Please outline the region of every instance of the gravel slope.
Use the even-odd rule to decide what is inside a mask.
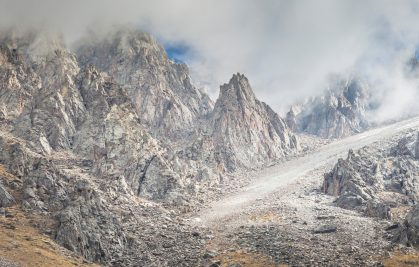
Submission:
[[[321,193],[320,189],[323,179],[323,174],[331,169],[339,157],[346,156],[348,150],[360,148],[366,145],[382,146],[396,135],[401,135],[409,130],[419,128],[419,118],[415,118],[378,128],[322,146],[315,151],[256,173],[250,183],[234,193],[211,204],[197,213],[190,215],[192,224],[212,233],[212,237],[207,246],[210,257],[217,266],[280,266],[284,264],[288,266],[383,266],[384,261],[395,249],[391,241],[391,234],[385,231],[390,222],[367,217],[354,211],[345,210],[335,206],[333,202],[335,198]],[[262,260],[250,263],[245,258],[254,258]]]
[[[203,210],[197,214],[197,221],[205,225],[217,222],[224,217],[239,213],[253,202],[270,194],[276,192],[280,188],[290,183],[314,170],[335,162],[340,157],[345,156],[349,149],[357,149],[370,144],[390,137],[405,130],[419,126],[419,116],[411,119],[406,120],[382,127],[367,131],[363,133],[339,140],[323,146],[316,151],[278,165],[270,167],[256,174],[252,183],[239,191],[211,204],[210,207]]]

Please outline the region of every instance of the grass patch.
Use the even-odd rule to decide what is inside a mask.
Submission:
[[[281,222],[281,218],[278,213],[272,212],[271,211],[265,213],[253,215],[249,218],[252,222],[261,223],[279,223]]]
[[[280,265],[276,264],[270,259],[262,254],[247,252],[243,250],[237,250],[239,251],[229,252],[219,255],[216,259],[221,261],[221,267],[227,267],[234,263],[239,264],[244,267],[284,267],[288,265]]]
[[[20,209],[16,206],[6,209],[11,213],[13,217],[9,218],[0,217],[0,256],[10,261],[18,263],[23,266],[37,267],[50,266],[62,266],[66,267],[77,266],[97,266],[97,265],[84,262],[82,258],[77,256],[73,253],[61,247],[53,241],[50,237],[39,232],[36,228],[31,225],[30,221]]]
[[[387,267],[406,267],[419,266],[419,254],[415,253],[411,254],[404,254],[400,252],[393,253],[390,257],[385,260],[384,261],[384,266]]]

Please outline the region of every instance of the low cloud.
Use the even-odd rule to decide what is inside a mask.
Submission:
[[[419,7],[416,0],[349,0],[345,1],[327,0],[318,1],[304,0],[297,1],[275,0],[256,1],[252,0],[171,0],[163,1],[121,0],[117,1],[87,0],[62,1],[58,0],[22,1],[0,0],[0,25],[43,25],[55,30],[64,32],[69,43],[81,37],[87,27],[105,28],[113,24],[132,24],[157,36],[164,44],[173,48],[179,45],[188,48],[178,56],[190,66],[194,81],[206,87],[213,97],[218,96],[218,85],[228,81],[233,72],[241,72],[246,74],[258,96],[279,111],[284,111],[292,103],[304,97],[320,93],[326,86],[327,77],[332,73],[357,73],[367,76],[376,92],[387,105],[394,107],[397,112],[404,113],[408,102],[417,97],[416,84],[405,79],[402,69],[408,56],[412,56],[419,41]]]

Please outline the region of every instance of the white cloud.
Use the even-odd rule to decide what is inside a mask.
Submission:
[[[414,45],[418,44],[419,28],[419,14],[417,2],[412,0],[320,0],[316,1],[306,0],[289,1],[285,0],[163,0],[121,0],[117,1],[89,0],[62,1],[58,0],[20,1],[0,0],[0,25],[15,23],[32,25],[42,23],[54,29],[63,30],[70,40],[77,39],[88,25],[105,25],[131,23],[151,32],[165,42],[184,43],[193,49],[194,53],[185,56],[185,60],[190,66],[194,80],[208,86],[212,95],[216,97],[218,93],[218,85],[228,81],[233,72],[242,72],[247,75],[259,97],[278,110],[283,110],[287,105],[304,96],[314,94],[323,88],[327,77],[331,72],[344,73],[355,68],[358,72],[366,73],[375,81],[385,81],[386,85],[379,88],[391,88],[399,94],[413,93],[412,84],[404,82],[399,70],[400,62],[406,52],[412,53]]]

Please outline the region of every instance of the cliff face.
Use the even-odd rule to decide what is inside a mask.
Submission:
[[[140,204],[140,197],[184,205],[196,191],[198,184],[195,180],[208,170],[197,164],[193,165],[177,157],[175,153],[155,137],[153,128],[143,123],[130,92],[130,87],[120,83],[108,73],[100,72],[94,65],[84,65],[56,38],[44,39],[44,33],[1,33],[0,66],[0,99],[1,113],[0,144],[0,164],[16,179],[10,180],[0,176],[0,207],[17,206],[29,214],[42,213],[43,218],[53,220],[53,224],[45,229],[59,244],[89,260],[113,265],[136,266],[143,264],[177,265],[184,261],[174,254],[169,260],[154,256],[151,249],[142,241],[150,236],[150,231],[160,231],[162,235],[170,236],[179,241],[178,245],[194,253],[189,257],[198,263],[201,257],[196,250],[198,239],[191,239],[175,219],[155,203]],[[167,217],[166,230],[155,230],[162,217]],[[152,242],[160,248],[165,239],[157,238]]]
[[[340,81],[335,84],[323,95],[310,100],[303,104],[300,104],[291,108],[287,115],[287,124],[294,130],[320,136],[326,138],[339,138],[363,131],[368,125],[366,118],[366,114],[369,104],[368,86],[356,79],[345,81]]]
[[[186,260],[175,253],[166,260],[151,252],[166,245],[167,239],[153,239],[153,248],[144,242],[150,235],[149,231],[157,231],[178,241],[170,246],[187,248],[191,261],[198,262],[202,257],[197,251],[197,244],[203,241],[188,234],[180,222],[157,204],[144,199],[187,207],[196,195],[219,183],[225,172],[251,168],[272,162],[298,149],[298,142],[285,123],[270,107],[255,98],[247,79],[242,75],[234,75],[230,82],[221,87],[220,97],[214,105],[207,95],[192,84],[186,65],[175,63],[168,59],[164,50],[150,35],[126,28],[112,32],[104,38],[85,39],[79,46],[76,55],[70,51],[59,36],[37,32],[4,32],[0,35],[0,163],[6,171],[16,178],[12,181],[0,176],[0,207],[18,206],[27,212],[40,213],[54,222],[47,232],[60,244],[89,260],[115,265],[136,266],[153,262],[161,265],[177,266]],[[171,217],[164,222],[166,228],[157,230],[155,224],[159,224],[162,217]]]
[[[220,94],[215,104],[214,110],[211,116],[211,125],[214,130],[212,134],[216,149],[228,169],[234,169],[240,167],[244,167],[259,166],[267,162],[272,162],[298,149],[298,142],[296,137],[290,130],[282,119],[266,104],[257,100],[246,77],[240,74],[234,74],[228,84],[221,85]]]
[[[105,37],[91,37],[76,50],[82,66],[92,64],[102,71],[113,77],[117,83],[122,84],[129,94],[142,124],[148,128],[157,136],[166,139],[176,140],[190,132],[197,118],[204,116],[212,110],[213,102],[203,91],[197,88],[192,84],[188,68],[185,64],[175,63],[169,59],[165,51],[154,38],[147,34],[128,28],[118,28]]]

